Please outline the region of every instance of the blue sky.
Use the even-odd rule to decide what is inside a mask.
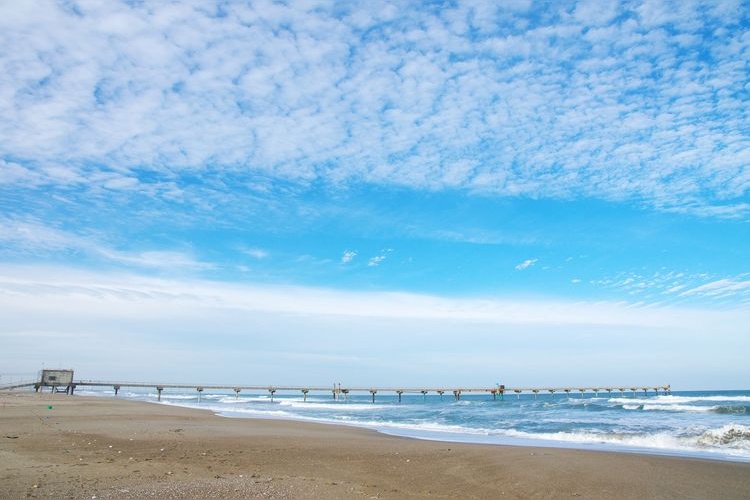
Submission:
[[[46,365],[72,366],[84,377],[240,383],[459,384],[671,384],[684,388],[750,388],[745,352],[750,352],[750,77],[750,5],[744,1],[376,2],[200,2],[97,1],[0,2],[0,251],[1,377],[20,377]]]

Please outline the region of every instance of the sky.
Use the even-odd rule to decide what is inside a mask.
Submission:
[[[0,1],[0,383],[33,377],[40,368],[74,368],[77,378],[125,381],[368,386],[523,386],[671,384],[675,390],[750,388],[750,71],[750,4],[746,1],[341,1]]]

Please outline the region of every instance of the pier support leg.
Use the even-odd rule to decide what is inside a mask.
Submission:
[[[375,394],[378,392],[374,390],[370,390],[370,391],[372,398],[372,403],[375,403]]]

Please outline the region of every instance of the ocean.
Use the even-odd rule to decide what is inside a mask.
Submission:
[[[374,404],[369,394],[350,394],[345,398],[334,400],[331,393],[308,394],[305,401],[300,393],[255,394],[205,390],[200,394],[195,390],[176,390],[164,389],[159,404],[174,405],[206,409],[225,417],[286,419],[363,427],[398,436],[451,442],[543,446],[670,455],[750,462],[750,390],[674,392],[670,394],[638,393],[586,394],[506,394],[504,399],[493,400],[492,394],[464,394],[458,402],[447,392],[442,398],[436,394],[404,394],[400,403],[395,393],[377,393]],[[157,403],[157,390],[129,390],[123,386],[116,397]],[[114,396],[114,390],[92,390],[81,387],[75,393],[102,396]]]

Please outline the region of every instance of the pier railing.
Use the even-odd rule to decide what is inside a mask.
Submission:
[[[481,393],[490,394],[495,399],[514,394],[519,398],[522,393],[531,393],[536,397],[540,394],[578,394],[593,393],[597,395],[601,393],[630,393],[634,395],[642,391],[646,396],[650,392],[667,394],[671,393],[671,385],[621,385],[537,387],[509,387],[499,384],[483,387],[401,387],[397,386],[383,387],[348,387],[337,384],[330,386],[254,385],[186,384],[163,384],[159,383],[81,380],[72,382],[65,390],[71,395],[77,387],[112,387],[116,396],[121,388],[151,388],[156,390],[160,402],[163,389],[195,389],[200,397],[205,390],[233,391],[237,397],[242,391],[251,392],[268,392],[273,400],[275,392],[294,392],[301,393],[305,402],[309,393],[331,393],[334,400],[347,399],[349,394],[358,393],[370,394],[374,403],[377,393],[388,393],[397,395],[400,403],[403,394],[421,394],[425,399],[428,394],[438,394],[442,399],[445,393],[459,401],[464,393]],[[37,392],[43,387],[40,382],[34,381],[5,386],[0,386],[0,391],[33,386]]]
[[[0,384],[0,391],[6,390],[10,390],[27,387],[33,387],[39,381],[35,380],[27,381],[12,382],[4,384]]]

